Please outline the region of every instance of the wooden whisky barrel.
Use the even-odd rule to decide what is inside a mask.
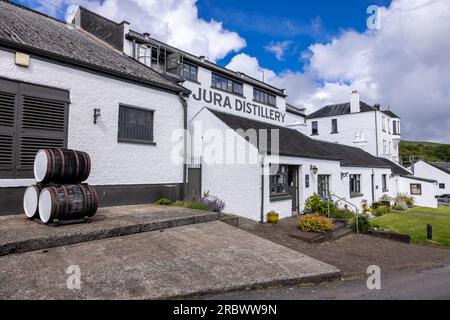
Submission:
[[[91,161],[89,155],[85,152],[67,149],[54,148],[50,149],[42,149],[37,152],[34,163],[34,173],[36,181],[44,184],[52,182],[52,183],[65,184],[75,184],[85,181],[89,176],[91,168]]]
[[[58,187],[54,186],[50,186],[42,190],[39,199],[39,214],[41,221],[47,224],[52,222],[55,220],[62,221],[82,219],[86,217],[90,217],[94,216],[98,208],[98,197],[94,188],[86,184],[79,184],[77,185],[63,185]]]
[[[40,185],[32,185],[27,188],[24,194],[23,201],[23,205],[24,211],[26,215],[29,219],[34,219],[39,217],[38,208],[38,204],[39,198],[41,191],[44,188]]]

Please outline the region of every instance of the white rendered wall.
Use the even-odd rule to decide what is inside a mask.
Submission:
[[[360,148],[369,153],[376,156],[377,151],[376,148],[375,121],[375,112],[363,112],[361,113],[350,114],[331,117],[327,117],[307,120],[308,127],[307,134],[313,138],[334,143],[336,142],[347,145]],[[319,128],[319,135],[312,135],[312,122],[317,120]],[[332,119],[337,119],[338,127],[338,133],[336,134],[332,133]],[[361,140],[356,140],[355,135],[356,131],[365,137]]]
[[[445,184],[445,189],[440,189],[438,185],[437,195],[450,194],[450,175],[439,169],[423,161],[418,161],[420,162],[415,163],[413,167],[414,176],[421,178],[431,179],[432,180],[436,180],[438,183]]]
[[[257,221],[260,221],[261,193],[260,189],[261,181],[261,169],[259,164],[258,151],[254,146],[250,144],[228,127],[214,115],[207,110],[202,110],[189,125],[189,129],[192,137],[194,137],[194,123],[197,131],[200,122],[203,127],[201,136],[205,139],[201,139],[205,153],[208,152],[208,148],[216,146],[218,151],[222,145],[220,140],[209,140],[207,132],[213,130],[225,134],[225,132],[232,134],[235,139],[245,145],[246,158],[249,159],[250,155],[256,160],[253,164],[249,161],[243,164],[220,161],[221,156],[217,153],[217,161],[210,161],[210,156],[201,152],[196,152],[196,156],[202,156],[202,192],[208,191],[212,195],[217,196],[224,201],[226,206],[224,211],[229,214],[233,214]],[[224,151],[223,155],[236,153],[235,148],[231,145],[225,145],[226,149],[221,149]]]
[[[95,185],[140,184],[152,184],[181,183],[183,179],[183,165],[171,163],[171,151],[177,145],[176,141],[171,142],[171,135],[174,130],[183,128],[183,114],[181,105],[176,95],[86,72],[32,58],[30,67],[26,68],[19,67],[14,64],[14,53],[0,51],[0,76],[13,80],[17,80],[68,90],[70,94],[71,103],[69,107],[68,147],[88,152],[92,160],[92,170],[88,182]],[[117,143],[118,123],[118,112],[120,103],[151,109],[155,110],[154,119],[154,139],[157,146],[122,143]],[[0,187],[17,186],[25,186],[34,180],[0,180]],[[101,116],[97,125],[93,124],[93,108],[101,108]]]
[[[308,130],[308,125],[305,117],[300,116],[289,112],[286,112],[286,116],[284,126],[288,127],[288,128],[296,130],[306,135],[309,135],[310,133]]]
[[[379,156],[389,159],[396,162],[399,162],[399,144],[401,139],[399,135],[393,135],[393,121],[400,120],[392,118],[381,112],[377,112],[377,124],[379,136],[378,140],[378,144]],[[387,148],[385,152],[384,148],[383,141],[386,141]],[[385,131],[383,131],[383,120],[385,124]]]
[[[393,134],[392,122],[399,119],[391,118],[380,111],[364,112],[327,117],[312,119],[307,119],[307,125],[306,134],[312,138],[335,143],[336,142],[347,145],[360,148],[373,155],[387,158],[393,161],[399,162],[399,152],[398,145],[400,141],[400,136]],[[319,128],[319,135],[312,135],[312,122],[317,120]],[[338,125],[338,133],[331,133],[332,129],[332,119],[337,119]],[[362,134],[364,138],[359,140],[355,139],[355,133]],[[383,131],[382,120],[384,116],[387,131]],[[387,148],[385,152],[383,145],[385,139]],[[378,142],[376,133],[378,131]],[[389,127],[387,124],[389,118]]]
[[[432,182],[428,182],[412,179],[404,177],[397,176],[395,177],[397,188],[397,193],[403,193],[411,195],[410,188],[410,184],[421,184],[422,188],[422,195],[412,195],[415,200],[414,205],[419,206],[434,208],[438,208],[438,202],[436,198],[437,192],[437,188],[436,184]]]

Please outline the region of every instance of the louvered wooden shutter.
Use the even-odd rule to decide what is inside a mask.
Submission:
[[[9,81],[0,80],[0,178],[32,178],[34,157],[39,149],[51,147],[67,147],[67,125],[69,94],[65,91]]]
[[[17,112],[16,108],[17,102],[18,85],[17,83],[0,79],[0,178],[14,178],[15,136]]]
[[[28,178],[33,177],[33,164],[36,153],[39,149],[51,147],[66,147],[67,118],[69,94],[64,91],[24,84],[20,85],[20,100],[21,110],[19,122],[20,126],[20,130],[17,136],[18,148],[16,168],[16,174],[17,178]]]

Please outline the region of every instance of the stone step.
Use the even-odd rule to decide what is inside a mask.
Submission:
[[[28,220],[24,215],[0,216],[0,256],[25,252],[42,250],[50,248],[94,241],[102,239],[118,237],[152,231],[213,221],[219,218],[219,214],[176,207],[169,207],[149,205],[141,205],[139,206],[127,206],[106,208],[100,209],[98,213],[87,223],[58,226],[51,226]]]

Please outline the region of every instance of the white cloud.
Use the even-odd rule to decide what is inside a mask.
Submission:
[[[39,6],[53,10],[56,2],[60,7],[67,6],[66,19],[70,21],[79,4],[114,21],[121,21],[125,20],[131,23],[131,29],[141,32],[149,32],[154,37],[169,44],[197,55],[203,55],[214,61],[222,59],[231,52],[237,52],[246,46],[246,41],[237,34],[224,28],[221,22],[213,20],[207,21],[199,17],[195,0],[106,0],[102,1],[96,0],[56,0],[50,5],[47,0],[43,1],[38,0]]]
[[[277,60],[281,61],[285,59],[284,58],[285,53],[289,48],[292,43],[292,41],[291,41],[285,40],[287,41],[274,42],[268,43],[265,47],[266,50],[276,55]]]
[[[450,34],[450,0],[394,0],[388,9],[381,8],[381,30],[363,32],[345,31],[327,44],[314,44],[309,49],[309,54],[301,55],[308,63],[305,72],[286,71],[276,74],[268,69],[266,80],[279,87],[288,89],[290,103],[306,105],[310,112],[329,103],[336,103],[348,101],[350,92],[354,89],[361,91],[362,99],[372,104],[380,103],[401,116],[404,137],[409,139],[428,140],[450,143],[450,60],[448,56],[450,49],[450,38],[446,35]],[[260,67],[258,60],[240,53],[230,62],[230,67],[245,69],[248,74],[255,73],[248,68]]]

